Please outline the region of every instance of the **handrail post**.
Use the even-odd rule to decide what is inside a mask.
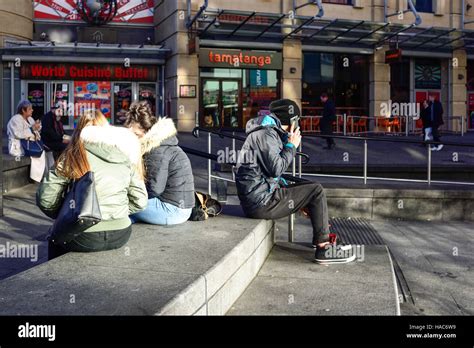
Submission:
[[[236,138],[232,138],[232,152],[236,162],[238,161],[238,157],[236,151],[236,140],[234,139]],[[233,164],[232,166],[232,175],[234,182],[235,180],[235,174],[234,170],[235,166]],[[235,131],[233,131],[232,134],[233,137],[235,136]]]
[[[409,116],[407,113],[406,118],[406,130],[405,128],[406,137],[410,136],[409,135]]]
[[[347,134],[347,129],[346,131],[347,125],[347,115],[345,112],[343,115],[343,126],[344,128],[343,133],[345,137]]]
[[[212,172],[211,167],[212,167],[212,163],[211,159],[208,159],[208,193],[211,197],[212,193],[212,183],[211,176]],[[208,136],[208,154],[210,155],[212,152],[212,144],[211,135],[212,135],[209,131]]]
[[[461,136],[464,137],[465,131],[465,119],[462,115],[461,117]]]
[[[302,156],[298,156],[299,158],[298,164],[299,168],[299,178],[302,178]],[[302,145],[303,145],[301,140],[301,142],[299,148],[299,152],[303,153],[302,152],[302,148],[303,149]]]
[[[367,140],[364,140],[364,185],[367,185],[368,167],[367,169],[368,163],[368,145]]]
[[[294,230],[295,214],[291,214],[288,219],[288,242],[293,243],[294,241]],[[294,159],[292,162],[292,176],[295,177],[296,175],[296,164]]]
[[[427,144],[428,150],[428,175],[427,182],[428,180],[428,185],[431,185],[431,181],[432,167],[432,152],[431,145],[429,144]]]

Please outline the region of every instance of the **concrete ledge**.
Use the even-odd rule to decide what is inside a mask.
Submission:
[[[31,159],[28,157],[22,157],[18,160],[14,157],[7,154],[3,153],[3,169],[3,192],[5,193],[9,192],[14,189],[23,187],[29,184],[29,180]]]
[[[204,222],[189,222],[183,225],[169,228],[146,225],[134,225],[134,232],[128,244],[121,249],[93,254],[70,253],[4,280],[0,282],[0,315],[212,315],[225,314],[257,274],[273,245],[274,225],[272,221],[246,219],[239,216],[224,215]]]
[[[466,191],[436,189],[430,190],[398,189],[367,189],[345,188],[328,188],[326,192],[331,217],[355,217],[371,219],[397,219],[443,221],[474,221],[474,190],[466,188]]]

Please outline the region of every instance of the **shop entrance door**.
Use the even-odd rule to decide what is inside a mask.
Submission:
[[[241,81],[232,79],[202,79],[201,120],[201,124],[206,127],[233,128],[241,127],[242,113],[242,98]]]

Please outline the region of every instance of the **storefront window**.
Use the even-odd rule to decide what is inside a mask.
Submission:
[[[98,82],[84,81],[74,81],[74,100],[75,108],[80,111],[75,116],[74,124],[76,127],[79,118],[85,109],[89,109],[93,107],[100,110],[111,124],[111,82],[107,81]]]
[[[202,68],[201,71],[202,95],[201,104],[201,122],[204,126],[209,127],[244,128],[249,119],[262,114],[268,113],[269,105],[272,101],[279,99],[280,95],[279,73],[278,70]]]
[[[335,102],[338,113],[343,114],[360,116],[367,115],[368,107],[368,61],[366,57],[361,55],[328,54],[326,53],[304,53],[303,72],[303,115],[307,116],[312,115],[320,115],[322,110],[320,95],[327,92]]]
[[[126,118],[126,114],[129,109],[132,102],[132,96],[133,98],[132,89],[132,83],[114,83],[114,113],[115,111],[114,123],[117,125],[121,125],[125,122]]]
[[[439,60],[417,59],[415,61],[415,89],[433,89],[437,90],[441,89],[441,64]]]
[[[468,103],[468,128],[472,130],[474,129],[474,62],[473,60],[469,60],[467,66],[467,73],[468,79],[467,77]]]
[[[147,101],[149,104],[152,110],[154,115],[156,115],[156,102],[157,104],[156,84],[152,83],[140,83],[139,86],[139,101]]]
[[[402,62],[398,63],[393,63],[390,65],[391,73],[391,98],[393,102],[401,103],[405,103],[410,102],[410,61],[408,58],[404,58]]]

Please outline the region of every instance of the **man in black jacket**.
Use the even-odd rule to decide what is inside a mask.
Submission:
[[[63,126],[61,119],[63,116],[63,106],[60,102],[52,106],[50,111],[43,116],[42,120],[42,124],[41,137],[45,145],[53,152],[53,156],[56,161],[62,152],[66,149],[68,143],[70,138],[65,134]]]
[[[436,99],[434,95],[429,95],[429,105],[427,115],[431,125],[432,129],[433,141],[440,142],[441,140],[439,129],[444,123],[443,117],[444,111],[441,103]],[[440,145],[431,147],[433,151],[441,151],[445,145],[440,144]]]
[[[270,108],[271,114],[251,119],[246,126],[247,138],[240,152],[236,172],[236,185],[241,205],[247,217],[258,219],[279,219],[298,212],[303,209],[309,214],[313,229],[313,246],[316,250],[315,261],[323,264],[352,262],[355,258],[352,247],[338,243],[336,235],[329,233],[327,202],[323,187],[319,183],[313,182],[307,182],[290,185],[281,177],[294,159],[301,140],[300,128],[293,129],[290,125],[292,119],[301,115],[298,105],[293,101],[285,99],[271,103]]]
[[[333,135],[333,122],[337,120],[336,113],[335,104],[329,98],[327,93],[322,93],[320,98],[323,105],[323,113],[321,121],[321,133],[324,135]],[[333,138],[326,138],[327,145],[324,149],[330,150],[335,148],[336,144]]]

